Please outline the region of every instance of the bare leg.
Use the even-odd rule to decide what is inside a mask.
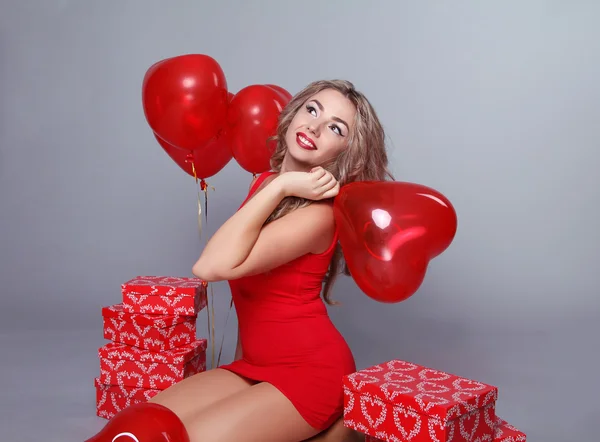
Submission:
[[[307,440],[307,442],[364,442],[365,436],[358,432],[343,426],[343,418],[340,418],[328,429]]]
[[[151,398],[149,402],[158,403],[172,410],[183,422],[221,400],[251,387],[252,383],[233,373],[223,369],[217,368],[193,375],[179,382]]]
[[[318,430],[314,429],[306,422],[287,398],[271,384],[262,382],[228,397],[199,412],[193,416],[188,415],[184,422],[190,437],[190,442],[228,442],[232,441],[241,442],[299,442],[307,439],[317,434]]]

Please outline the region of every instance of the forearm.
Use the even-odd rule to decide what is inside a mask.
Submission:
[[[221,226],[208,242],[200,257],[194,266],[193,272],[196,276],[208,280],[218,279],[219,273],[236,268],[244,262],[250,253],[261,231],[263,224],[284,197],[283,189],[276,178],[253,197],[239,210]]]

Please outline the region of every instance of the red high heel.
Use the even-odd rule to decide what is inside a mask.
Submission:
[[[183,424],[177,415],[165,406],[156,403],[144,402],[127,407],[115,415],[100,432],[84,442],[189,442],[189,436]]]

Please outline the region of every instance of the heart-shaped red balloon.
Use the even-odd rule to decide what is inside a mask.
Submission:
[[[168,155],[180,168],[191,176],[200,179],[205,179],[215,175],[225,167],[232,160],[231,141],[229,131],[225,128],[217,133],[217,135],[206,144],[198,149],[186,151],[171,145],[155,134],[155,138]],[[234,94],[229,93],[229,100],[233,98]]]
[[[278,85],[272,84],[267,84],[265,85],[279,92],[286,100],[288,103],[292,98],[292,94],[289,92],[284,88]]]
[[[189,436],[186,429],[178,416],[169,409],[157,403],[141,402],[128,406],[113,416],[100,432],[85,441],[86,442],[189,442]]]
[[[188,54],[170,58],[157,62],[148,69],[143,79],[142,92],[143,109],[148,123],[155,134],[171,145],[186,150],[194,150],[202,147],[211,140],[226,123],[228,104],[228,94],[226,78],[219,64],[211,56],[200,54]]]
[[[200,179],[205,179],[215,175],[223,169],[228,164],[232,157],[229,140],[226,131],[217,136],[202,148],[191,151],[182,150],[170,145],[160,138],[155,133],[155,138],[168,155],[180,168],[191,176]]]
[[[231,135],[231,144],[233,156],[242,168],[249,172],[256,174],[270,170],[270,160],[276,144],[267,140],[276,134],[280,113],[290,100],[281,87],[277,89],[270,85],[249,85],[237,92],[230,103],[228,115],[228,124]]]
[[[334,202],[334,212],[339,231],[339,238],[347,265],[354,280],[362,291],[375,300],[389,303],[402,301],[413,295],[422,284],[430,261],[447,249],[453,240],[457,229],[457,217],[451,202],[438,191],[419,184],[393,181],[353,182],[343,187]]]

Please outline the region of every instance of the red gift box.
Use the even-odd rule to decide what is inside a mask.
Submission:
[[[156,352],[170,350],[190,343],[196,340],[196,316],[164,315],[152,315],[126,312],[121,303],[102,308],[104,338],[114,342],[121,343]]]
[[[494,436],[493,442],[526,442],[526,434],[510,424],[506,421],[496,416],[496,428]]]
[[[207,339],[199,339],[190,344],[175,349],[162,352],[152,352],[123,344],[111,342],[101,347],[98,351],[100,362],[100,382],[104,384],[163,390],[176,383],[192,375],[206,370],[206,355]]]
[[[491,440],[494,434],[496,417],[495,408],[498,392],[496,387],[404,361],[394,360],[353,373],[344,377],[344,422],[345,426],[385,441],[404,441],[409,440],[413,442],[438,441],[466,442],[477,440]]]
[[[495,442],[526,442],[526,434],[516,428],[499,417],[496,417],[496,425],[493,438],[485,437],[476,441],[479,442],[484,442],[488,441]],[[365,434],[365,442],[386,442],[380,439]]]
[[[120,285],[123,298],[123,307],[126,312],[148,314],[194,316],[207,305],[206,292],[207,283],[201,279],[195,278],[164,276],[138,276]]]
[[[147,401],[159,393],[162,390],[154,389],[149,389],[125,386],[121,385],[113,385],[103,384],[99,378],[95,378],[94,382],[96,389],[96,404],[97,416],[110,419],[118,412],[134,404]]]

